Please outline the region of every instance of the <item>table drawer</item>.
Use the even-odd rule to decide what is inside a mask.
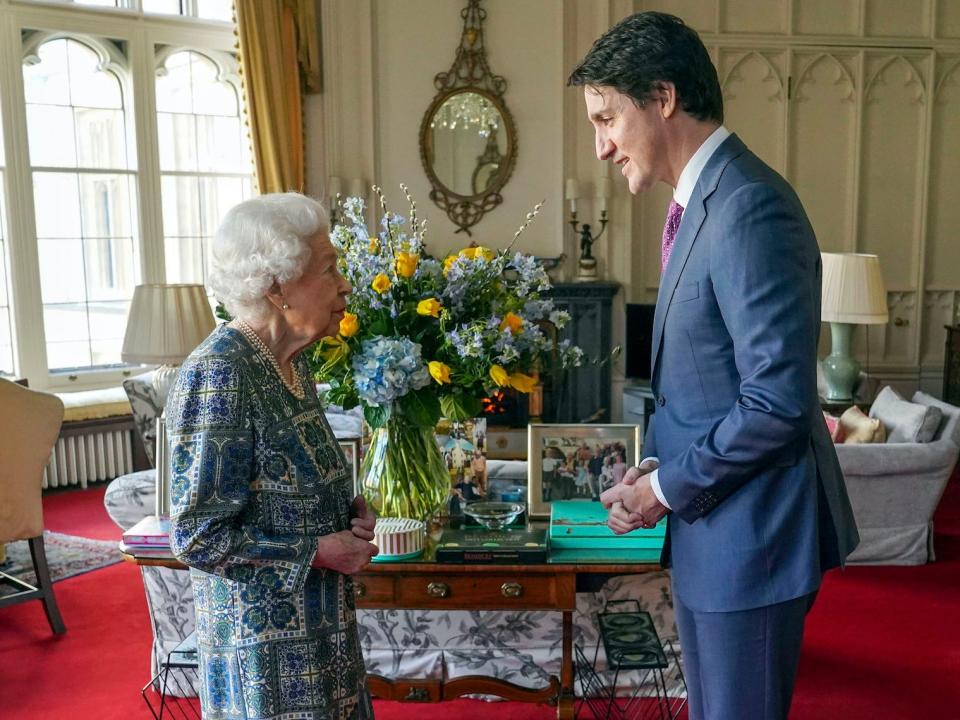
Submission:
[[[358,606],[389,604],[395,600],[395,579],[391,576],[363,574],[354,577],[353,582],[355,599]]]
[[[512,608],[535,609],[563,609],[575,603],[575,594],[569,584],[551,575],[521,575],[516,573],[492,574],[479,575],[463,574],[441,574],[407,575],[397,580],[396,597],[400,606],[428,609],[508,609]]]

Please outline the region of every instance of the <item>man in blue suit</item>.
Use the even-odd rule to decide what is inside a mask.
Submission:
[[[799,199],[786,181],[748,150],[742,141],[723,127],[722,97],[715,69],[698,35],[675,16],[650,12],[627,17],[598,40],[568,81],[583,88],[588,115],[595,129],[597,156],[618,165],[634,195],[664,181],[675,189],[663,235],[662,272],[653,330],[652,387],[658,405],[645,437],[644,461],[600,497],[609,512],[609,525],[617,534],[654,525],[667,514],[668,532],[662,562],[672,567],[674,605],[683,653],[691,720],[754,720],[787,718],[805,620],[826,570],[841,564],[859,541],[840,468],[819,407],[816,386],[816,354],[820,315],[821,261],[816,239]]]

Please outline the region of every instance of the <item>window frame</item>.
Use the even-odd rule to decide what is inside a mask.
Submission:
[[[128,145],[137,186],[132,201],[136,209],[135,238],[139,251],[138,283],[163,283],[166,278],[155,80],[160,61],[173,48],[198,52],[213,61],[244,101],[236,67],[234,30],[228,23],[178,16],[143,14],[136,8],[103,8],[22,0],[0,0],[0,98],[2,133],[6,159],[4,178],[10,304],[16,374],[30,379],[31,386],[52,391],[69,391],[118,385],[126,377],[145,371],[147,367],[129,366],[50,373],[47,364],[31,166],[29,156],[22,62],[29,46],[35,50],[41,42],[62,37],[78,40],[92,48],[110,49],[101,39],[122,43],[123,49],[119,73],[128,123]]]

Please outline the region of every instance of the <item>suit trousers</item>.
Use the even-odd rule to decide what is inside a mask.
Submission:
[[[816,592],[786,602],[736,612],[698,612],[686,607],[674,591],[674,610],[678,629],[688,696],[689,720],[786,720],[789,711],[799,658],[805,618],[816,596]]]

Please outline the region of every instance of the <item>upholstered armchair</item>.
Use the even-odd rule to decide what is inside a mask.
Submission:
[[[0,598],[0,607],[35,599],[41,600],[52,631],[58,635],[66,631],[57,605],[47,564],[43,538],[42,489],[43,472],[60,431],[64,410],[62,401],[54,395],[30,390],[7,380],[0,380],[0,503],[0,544],[17,540],[28,540],[37,584],[32,585],[0,571],[0,582],[14,586],[18,591]]]
[[[911,398],[914,404],[939,408],[942,417],[929,442],[897,442],[896,427],[888,421],[888,432],[892,441],[867,444],[841,444],[836,447],[861,540],[860,544],[848,559],[851,563],[908,565],[925,563],[935,559],[933,543],[933,515],[960,455],[960,407],[940,401],[920,391]]]
[[[143,566],[141,568],[153,636],[151,655],[152,675],[160,670],[162,660],[194,629],[193,596],[188,572],[162,567]],[[104,503],[109,516],[123,530],[127,530],[143,518],[155,512],[156,482],[156,468],[121,475],[112,481],[105,492]],[[135,425],[142,439],[147,457],[153,466],[156,456],[156,421],[162,409],[152,382],[154,373],[150,372],[124,380],[123,385],[129,399]],[[189,687],[195,679],[192,671],[180,671],[192,676],[180,680],[182,686]]]

